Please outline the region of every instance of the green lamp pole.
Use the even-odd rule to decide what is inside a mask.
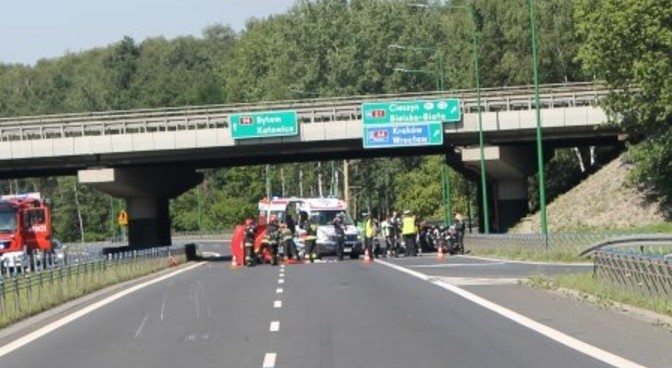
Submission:
[[[531,35],[533,67],[534,71],[534,78],[536,114],[536,136],[538,163],[539,188],[540,204],[541,229],[543,236],[548,234],[546,211],[545,179],[544,175],[543,152],[542,142],[541,121],[540,107],[539,86],[537,54],[535,11],[535,0],[529,0],[530,6]]]
[[[450,194],[451,192],[451,181],[448,169],[445,164],[442,167],[441,175],[442,183],[442,193],[445,207],[444,210],[444,223],[449,225],[452,224],[452,202]],[[444,91],[445,81],[443,69],[443,63],[439,61],[440,69],[441,67],[440,73],[437,74],[431,71],[414,69],[397,68],[393,69],[398,72],[411,73],[432,74],[437,76],[437,84],[440,91]],[[395,45],[390,45],[390,47],[397,48],[404,48],[420,50],[431,50],[436,51],[435,49],[427,48],[414,48]],[[442,60],[440,56],[438,60]]]
[[[477,94],[478,123],[479,135],[480,162],[482,195],[484,222],[484,233],[488,234],[490,232],[489,217],[489,209],[487,197],[487,187],[486,168],[484,156],[484,142],[482,124],[482,108],[478,54],[478,43],[476,15],[474,6],[446,5],[444,7],[464,10],[469,12],[472,22],[472,33],[473,55],[475,81]],[[430,6],[426,4],[412,3],[408,6],[422,8],[429,8]]]
[[[444,69],[445,61],[443,55],[439,53],[439,50],[435,48],[427,47],[405,46],[396,44],[388,45],[388,48],[394,49],[418,51],[427,51],[432,52],[437,56],[438,68],[438,79],[437,84],[438,90],[442,92],[445,91],[445,67]],[[442,191],[444,203],[444,223],[449,225],[452,224],[452,200],[450,195],[451,191],[451,181],[449,171],[445,165],[442,166]],[[419,70],[411,70],[396,68],[395,71],[407,72],[430,73],[429,71]]]

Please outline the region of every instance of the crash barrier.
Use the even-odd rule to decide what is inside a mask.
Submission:
[[[186,260],[190,261],[194,261],[197,260],[197,244],[193,243],[191,243],[185,245],[185,254]]]
[[[581,256],[588,255],[591,251],[600,247],[611,246],[638,248],[644,244],[649,252],[665,253],[666,249],[670,249],[665,243],[667,237],[672,244],[672,237],[660,234],[630,234],[618,232],[594,232],[592,233],[554,233],[546,235],[540,234],[465,234],[465,245],[470,248],[510,249],[541,252],[556,252],[561,251]]]
[[[593,256],[595,277],[602,281],[610,283],[624,290],[648,296],[672,296],[672,235],[664,234],[644,234],[610,239],[593,245],[581,252],[581,256]]]
[[[174,232],[170,235],[172,240],[181,240],[200,239],[217,240],[228,241],[232,238],[233,234],[233,230],[221,230],[219,231],[198,231],[178,232]]]
[[[25,262],[19,267],[6,267],[0,277],[0,327],[109,285],[139,277],[176,264],[184,260],[184,251],[167,247],[155,247],[146,249],[128,251],[104,256],[100,254],[79,254],[71,259],[67,265],[62,262],[56,262],[41,268],[39,264],[33,269]]]
[[[594,252],[594,273],[597,278],[615,285],[628,291],[649,296],[672,296],[672,256],[640,254],[608,249],[601,249]]]

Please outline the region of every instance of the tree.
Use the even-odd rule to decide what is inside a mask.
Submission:
[[[637,144],[631,148],[630,159],[637,164],[633,177],[638,183],[650,186],[668,198],[672,193],[672,170],[669,165],[672,160],[672,151],[669,147],[672,142],[672,85],[669,81],[672,73],[672,0],[576,0],[579,35],[584,39],[578,55],[587,73],[605,82],[613,92],[605,106],[612,120],[620,122],[629,134],[630,143]]]

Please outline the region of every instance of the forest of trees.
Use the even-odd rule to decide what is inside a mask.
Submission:
[[[430,1],[428,7],[411,6],[406,0],[299,0],[288,12],[265,19],[251,19],[239,33],[222,24],[205,27],[201,37],[151,38],[139,42],[126,36],[113,45],[39,61],[33,66],[0,64],[0,117],[12,116],[306,98],[433,90],[437,87],[433,75],[396,73],[397,67],[438,71],[438,60],[445,60],[446,89],[474,88],[474,65],[471,58],[472,17],[468,10]],[[623,118],[631,143],[646,142],[631,149],[631,159],[639,164],[635,179],[654,186],[663,196],[672,188],[672,131],[670,122],[672,83],[668,77],[672,72],[672,0],[536,0],[540,83],[603,80],[616,91],[606,104],[611,116]],[[479,69],[483,88],[532,84],[529,1],[525,0],[452,0],[449,4],[473,7],[479,44]],[[392,208],[411,208],[425,218],[438,217],[442,214],[440,180],[442,158],[432,156],[351,161],[350,178],[359,206],[381,214]],[[170,203],[175,231],[224,229],[252,214],[266,191],[264,166],[205,170],[205,182]],[[117,232],[114,218],[124,203],[77,183],[74,177],[14,179],[1,183],[1,192],[39,190],[53,201],[54,225],[57,236],[65,241],[106,239]],[[273,194],[338,194],[342,184],[342,162],[282,164],[271,167]],[[550,199],[587,174],[571,150],[560,150],[546,168]],[[465,213],[475,199],[475,187],[451,170],[453,209]],[[394,44],[432,49],[417,51],[390,48]],[[530,179],[531,203],[536,206],[535,177]]]

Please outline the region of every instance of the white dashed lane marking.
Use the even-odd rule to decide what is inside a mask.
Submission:
[[[278,282],[278,284],[284,284],[284,279],[279,279]]]
[[[275,366],[276,359],[277,355],[276,353],[266,353],[263,363],[262,368],[274,368]]]
[[[277,288],[276,291],[277,294],[279,294],[283,293],[283,289],[281,288]]]
[[[270,330],[271,332],[275,332],[279,331],[280,323],[279,321],[272,321],[270,324]]]
[[[281,308],[282,306],[282,302],[281,300],[277,300],[275,301],[274,302],[274,308]]]

